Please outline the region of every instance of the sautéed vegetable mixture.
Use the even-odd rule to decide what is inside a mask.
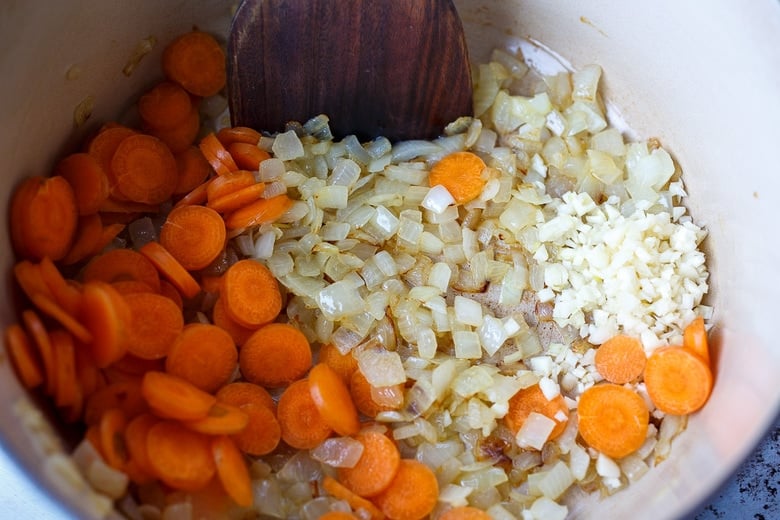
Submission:
[[[612,494],[630,485],[671,454],[671,441],[706,402],[713,385],[707,342],[707,271],[700,245],[706,234],[686,213],[680,170],[658,140],[630,142],[607,120],[598,89],[602,71],[597,65],[546,77],[530,71],[519,52],[494,51],[491,62],[475,67],[475,114],[450,123],[439,140],[392,143],[380,136],[368,143],[332,136],[325,114],[273,134],[223,124],[225,65],[222,47],[207,33],[190,32],[169,43],[163,54],[164,79],[138,98],[133,119],[105,123],[78,151],[61,159],[50,175],[23,179],[10,201],[10,233],[17,261],[12,271],[20,294],[19,321],[5,329],[5,346],[23,386],[47,396],[54,410],[82,438],[70,457],[49,468],[75,487],[90,484],[99,494],[89,503],[99,515],[115,506],[130,518],[475,519],[565,519],[571,504],[585,493]],[[38,415],[19,404],[21,422],[33,431]]]

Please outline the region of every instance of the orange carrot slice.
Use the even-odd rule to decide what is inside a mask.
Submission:
[[[578,406],[579,432],[585,442],[595,449],[612,458],[621,458],[639,449],[646,439],[649,417],[648,409],[643,399],[634,391],[626,387],[610,383],[603,383],[589,388],[580,395]]]
[[[226,436],[219,436],[211,439],[211,450],[216,466],[217,474],[222,485],[227,494],[239,505],[245,507],[250,507],[253,502],[252,484],[247,464],[242,454],[232,439]]]
[[[207,416],[211,407],[217,402],[215,397],[203,391],[181,378],[163,372],[149,371],[143,377],[141,385],[141,393],[153,412],[160,417],[182,420],[194,420],[201,419]]]
[[[327,424],[338,434],[344,436],[351,436],[357,434],[360,429],[360,424],[357,411],[350,395],[349,390],[338,374],[325,364],[319,363],[312,368],[308,377],[311,395],[319,412]]]

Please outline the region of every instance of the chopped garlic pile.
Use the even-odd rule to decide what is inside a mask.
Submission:
[[[626,143],[620,132],[609,126],[597,90],[602,70],[598,66],[542,78],[534,77],[519,56],[496,50],[492,62],[476,69],[475,117],[454,121],[441,139],[391,144],[383,137],[361,145],[354,136],[334,141],[323,115],[260,142],[275,157],[262,163],[258,176],[273,193],[283,190],[298,201],[279,222],[247,231],[234,239],[242,254],[265,261],[290,296],[286,315],[316,344],[333,343],[343,353],[352,353],[379,401],[401,405],[377,415],[378,428],[390,429],[404,456],[417,458],[435,470],[441,487],[440,507],[471,504],[500,519],[564,519],[574,489],[611,493],[631,483],[669,454],[669,440],[684,427],[684,419],[655,412],[646,443],[635,453],[616,462],[586,446],[577,437],[576,405],[578,394],[601,379],[593,365],[594,346],[620,331],[641,337],[646,350],[679,340],[683,327],[696,315],[710,316],[711,310],[702,304],[708,273],[699,246],[705,235],[680,205],[685,193],[672,157],[655,142]],[[329,497],[314,496],[309,482],[356,456],[350,443],[330,440],[328,445],[272,465],[260,459],[254,466],[256,505],[263,515],[312,519],[345,505]],[[445,188],[428,186],[428,168],[442,157],[460,149],[474,151],[486,161],[486,185],[480,197],[458,208]],[[521,389],[537,383],[549,400],[562,393],[572,413],[564,434],[548,442],[552,420],[535,413],[514,437],[502,422],[510,398]],[[389,388],[405,382],[405,395],[395,395]]]

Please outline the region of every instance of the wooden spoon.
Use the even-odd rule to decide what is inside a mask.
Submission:
[[[228,95],[232,123],[269,131],[283,131],[289,121],[304,122],[320,113],[329,116],[331,130],[337,138],[353,134],[364,140],[383,135],[392,141],[440,136],[446,124],[461,116],[472,115],[472,86],[466,44],[461,22],[451,0],[243,0],[234,16],[227,47]]]

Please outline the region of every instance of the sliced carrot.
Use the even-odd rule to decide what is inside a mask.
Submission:
[[[95,449],[101,457],[103,460],[104,458],[101,442],[99,426],[99,422],[88,426],[85,432],[85,438]]]
[[[150,371],[143,376],[141,387],[141,393],[151,409],[156,415],[165,418],[184,420],[194,420],[206,417],[209,411],[216,401],[215,397],[199,389],[182,378],[162,372]]]
[[[101,164],[92,156],[83,152],[79,152],[67,156],[58,163],[54,171],[55,175],[61,175],[71,185],[76,199],[79,215],[83,216],[95,213],[99,210],[101,203],[108,198],[110,191],[108,177]]]
[[[449,509],[439,516],[439,520],[491,520],[492,518],[488,513],[475,507],[469,506],[459,506]]]
[[[207,205],[214,210],[222,214],[236,211],[260,199],[265,189],[265,183],[256,183],[239,190],[209,201]]]
[[[235,372],[238,362],[238,352],[234,342],[228,333],[216,325],[199,323],[191,323],[186,326],[171,343],[165,366],[168,373],[180,377],[200,389],[207,392],[214,392],[227,383]]]
[[[175,159],[169,148],[161,140],[149,135],[137,134],[126,138],[119,144],[112,158],[109,176],[113,181],[119,193],[131,201],[147,204],[159,204],[170,198],[176,186],[178,173]]]
[[[154,370],[160,371],[164,369],[164,359],[144,359],[128,353],[113,364],[110,368],[128,375],[129,376],[136,376],[140,384],[140,377],[147,372]]]
[[[604,342],[596,351],[594,363],[599,373],[606,381],[617,384],[625,384],[633,381],[640,377],[644,369],[647,357],[641,342],[638,338],[625,335],[616,335]]]
[[[150,475],[154,472],[147,450],[147,436],[152,427],[161,420],[149,413],[142,413],[131,419],[125,428],[124,435],[125,442],[129,459],[129,462],[134,462],[140,469],[144,473]]]
[[[217,174],[218,175],[223,175],[232,171],[238,170],[238,167],[230,154],[227,150],[217,138],[215,134],[211,133],[200,139],[199,147],[204,156]]]
[[[412,459],[402,459],[396,473],[389,486],[381,493],[374,498],[374,502],[387,517],[392,520],[415,520],[427,517],[433,510],[438,500],[439,488],[435,474],[429,467],[422,463]]]
[[[713,384],[713,375],[707,363],[697,354],[693,350],[676,346],[656,348],[648,358],[644,379],[648,394],[654,405],[663,412],[676,415],[684,415],[692,413],[702,408],[709,398]]]
[[[165,128],[147,127],[148,133],[162,141],[175,155],[186,150],[195,143],[201,127],[200,115],[197,107],[193,106],[189,113],[184,119],[174,126]]]
[[[60,415],[66,424],[70,424],[78,422],[81,422],[85,401],[85,395],[81,388],[77,384],[73,388],[73,402],[67,406],[60,408]]]
[[[157,242],[149,242],[139,249],[139,252],[152,262],[159,272],[169,280],[178,290],[185,297],[192,298],[198,294],[201,290],[199,284],[185,268],[162,246]]]
[[[175,155],[178,172],[177,184],[174,190],[174,195],[178,195],[188,193],[206,181],[213,172],[213,170],[198,147],[192,145]]]
[[[53,355],[56,365],[56,385],[54,395],[56,405],[61,408],[75,406],[78,400],[78,383],[76,375],[75,360],[75,345],[73,337],[71,334],[61,329],[56,329],[49,333],[50,342],[52,346]]]
[[[208,293],[219,294],[222,290],[222,274],[214,275],[201,273],[200,281],[203,291]]]
[[[539,413],[555,421],[555,425],[547,440],[552,440],[558,437],[565,429],[569,414],[569,410],[565,400],[560,394],[551,400],[547,399],[538,384],[534,384],[519,391],[510,399],[508,411],[504,418],[504,422],[514,434],[518,432],[528,417],[532,412]]]
[[[43,279],[51,293],[53,300],[70,314],[76,314],[79,309],[81,297],[80,290],[72,283],[65,279],[57,267],[50,258],[44,257],[39,264],[40,272]]]
[[[223,402],[217,402],[210,409],[207,416],[201,419],[189,421],[182,421],[182,424],[188,428],[198,432],[210,435],[228,435],[237,434],[245,430],[249,422],[249,414],[240,408]]]
[[[231,438],[226,436],[219,436],[211,439],[211,450],[216,466],[218,476],[226,493],[239,505],[245,507],[251,507],[253,499],[252,483],[248,467],[243,455]]]
[[[216,95],[226,84],[226,61],[224,52],[214,37],[207,33],[198,31],[192,31],[179,36],[166,46],[163,52],[162,63],[164,73],[168,79],[181,85],[189,92],[197,96],[206,97]]]
[[[37,260],[47,256],[56,261],[65,257],[75,236],[78,223],[78,207],[73,190],[68,182],[60,174],[49,177],[32,177],[25,180],[12,194],[10,211],[11,239],[14,250],[20,257]]]
[[[360,429],[360,424],[357,410],[346,385],[336,372],[326,364],[320,363],[312,367],[308,377],[311,395],[318,410],[327,424],[338,434],[344,436],[351,436],[357,434]]]
[[[14,277],[20,287],[27,297],[31,300],[33,295],[40,293],[53,298],[53,294],[44,280],[39,263],[35,263],[28,260],[22,260],[14,264],[13,271]]]
[[[125,302],[122,298],[110,284],[96,281],[84,283],[80,319],[93,338],[89,345],[93,359],[98,367],[104,368],[121,358],[125,354],[127,347],[127,329],[130,318],[130,312]]]
[[[97,254],[101,253],[108,245],[112,243],[117,236],[125,229],[126,225],[121,223],[106,223],[103,227],[100,239],[92,253]]]
[[[441,185],[446,188],[458,204],[466,203],[478,197],[481,193],[486,183],[486,179],[482,175],[486,165],[480,157],[473,153],[465,152],[455,152],[446,156],[433,165],[429,174],[429,183],[431,187]]]
[[[29,337],[23,328],[19,324],[15,323],[6,327],[4,336],[6,349],[22,385],[29,389],[40,386],[44,380],[44,376]]]
[[[276,404],[269,392],[261,386],[243,381],[237,381],[228,384],[219,389],[216,395],[217,399],[221,402],[240,407],[248,403],[252,403],[269,408],[275,415],[276,409]]]
[[[52,318],[74,335],[77,339],[83,343],[90,343],[93,339],[91,332],[57,303],[48,296],[42,293],[35,293],[32,298],[32,302],[40,312]]]
[[[84,282],[88,282],[97,280],[108,283],[127,280],[141,281],[147,285],[155,292],[160,292],[160,276],[153,263],[143,255],[131,249],[114,249],[93,258],[84,269],[81,277]]]
[[[324,491],[334,498],[347,502],[353,510],[359,513],[364,512],[372,520],[382,520],[385,515],[370,501],[358,495],[350,490],[331,476],[325,475],[322,481],[322,487]],[[361,514],[361,518],[365,517]]]
[[[213,179],[208,179],[201,184],[195,187],[180,199],[177,202],[173,207],[176,208],[184,206],[205,204],[207,201],[207,190],[209,185]]]
[[[236,142],[227,145],[227,149],[233,158],[239,168],[252,171],[257,171],[261,162],[270,158],[270,154],[266,151],[260,148],[255,144],[251,144]]]
[[[140,97],[137,104],[139,114],[144,123],[150,126],[158,128],[168,128],[176,126],[188,116],[192,108],[189,93],[178,84],[167,81],[162,81],[154,86]]]
[[[270,323],[258,329],[242,346],[239,357],[239,364],[243,377],[250,382],[269,387],[281,387],[289,384],[305,375],[312,365],[312,356],[310,344],[303,333],[292,325],[284,323]]]
[[[698,355],[709,365],[710,361],[709,346],[703,317],[697,317],[684,329],[683,346]]]
[[[181,295],[177,289],[171,283],[166,280],[161,280],[160,287],[160,294],[172,300],[177,306],[181,310],[183,310],[183,300]]]
[[[603,383],[588,388],[580,395],[578,406],[579,432],[583,439],[593,448],[612,458],[621,458],[632,453],[642,446],[646,438],[649,418],[649,412],[643,399],[634,391],[626,387],[610,383]]]
[[[270,322],[276,318],[282,309],[282,298],[278,283],[269,269],[260,262],[246,258],[237,262],[230,266],[223,277],[223,288],[222,295],[229,315],[237,322],[246,327],[258,327]]]
[[[162,227],[159,239],[161,245],[188,271],[203,269],[213,262],[225,248],[226,230],[222,217],[213,209],[203,206],[192,205],[179,207],[171,211]]]
[[[386,435],[375,431],[364,431],[354,437],[363,445],[363,451],[356,465],[350,468],[338,468],[338,478],[340,482],[357,494],[364,497],[373,497],[385,490],[391,483],[400,465],[401,458],[399,450],[395,443]]]
[[[184,320],[181,310],[171,299],[161,295],[149,292],[138,292],[124,295],[123,297],[130,311],[131,318],[127,332],[127,351],[134,356],[144,359],[159,359],[168,355],[172,351],[172,346],[182,332],[184,325]]]
[[[235,127],[224,127],[217,132],[216,136],[221,143],[226,147],[233,143],[239,142],[253,145],[257,145],[262,137],[260,132],[248,127],[237,126]]]
[[[51,343],[47,332],[43,323],[37,314],[32,310],[26,310],[22,312],[22,320],[26,330],[32,339],[36,347],[43,366],[45,391],[49,395],[54,395],[57,387],[56,382],[57,368]]]
[[[88,348],[83,348],[80,345],[75,351],[75,366],[78,385],[83,395],[84,399],[88,398],[107,383],[104,376],[93,359],[91,353]]]
[[[349,384],[353,373],[357,370],[358,364],[356,359],[351,352],[343,355],[333,343],[326,343],[320,347],[318,356],[319,362],[327,364],[332,369],[340,376],[345,383]]]
[[[358,411],[367,417],[375,418],[378,413],[397,409],[397,407],[387,403],[380,403],[375,400],[373,395],[381,389],[372,386],[359,369],[353,372],[350,378],[349,385],[350,393]],[[392,391],[396,394],[403,395],[403,384],[399,384],[393,386]]]
[[[282,437],[281,425],[271,409],[266,406],[253,403],[248,403],[240,406],[240,409],[248,415],[249,421],[246,428],[242,431],[232,436],[241,450],[248,454],[258,456],[269,454],[277,448]]]
[[[118,470],[122,471],[127,463],[128,457],[128,453],[125,441],[124,435],[127,425],[127,418],[124,412],[118,408],[112,408],[105,411],[102,416],[98,426],[102,451],[105,460],[108,465]]]
[[[130,221],[135,220],[139,214],[146,213],[158,213],[160,208],[160,204],[151,204],[129,200],[122,200],[112,195],[103,201],[100,206],[99,211],[104,214],[125,214],[125,220]]]
[[[256,329],[245,327],[234,320],[229,316],[225,307],[223,298],[219,297],[216,301],[212,310],[212,319],[214,324],[227,332],[231,337],[236,345],[240,347],[246,342]]]
[[[225,173],[212,179],[207,188],[207,197],[210,202],[224,196],[235,192],[247,187],[257,184],[254,174],[246,170],[237,170]]]
[[[189,430],[175,421],[160,421],[149,429],[147,436],[147,450],[149,461],[154,473],[166,484],[176,489],[186,491],[196,491],[206,486],[215,474],[216,468],[210,446],[210,440],[208,436]]]
[[[155,294],[154,290],[146,283],[136,280],[119,280],[110,283],[121,295],[141,293],[151,293]]]
[[[302,379],[294,382],[284,390],[279,400],[277,410],[277,417],[281,430],[281,437],[289,446],[299,449],[312,449],[329,437],[332,431],[319,412],[311,394],[308,380]]]
[[[258,200],[230,213],[225,217],[225,221],[227,228],[233,230],[246,228],[274,222],[278,219],[292,206],[293,202],[287,195],[282,194],[270,198]]]
[[[79,217],[77,230],[71,247],[67,254],[61,259],[61,264],[66,265],[71,265],[80,262],[92,254],[96,253],[103,233],[103,227],[101,215],[97,213]]]
[[[97,390],[87,398],[84,411],[84,422],[88,425],[97,424],[106,410],[118,408],[124,411],[127,416],[132,417],[148,411],[148,407],[142,395],[140,383],[136,380],[127,380],[108,384]]]
[[[86,149],[87,153],[95,158],[111,180],[110,172],[112,159],[120,143],[126,138],[136,134],[136,130],[120,125],[106,127],[100,131],[90,140]]]

